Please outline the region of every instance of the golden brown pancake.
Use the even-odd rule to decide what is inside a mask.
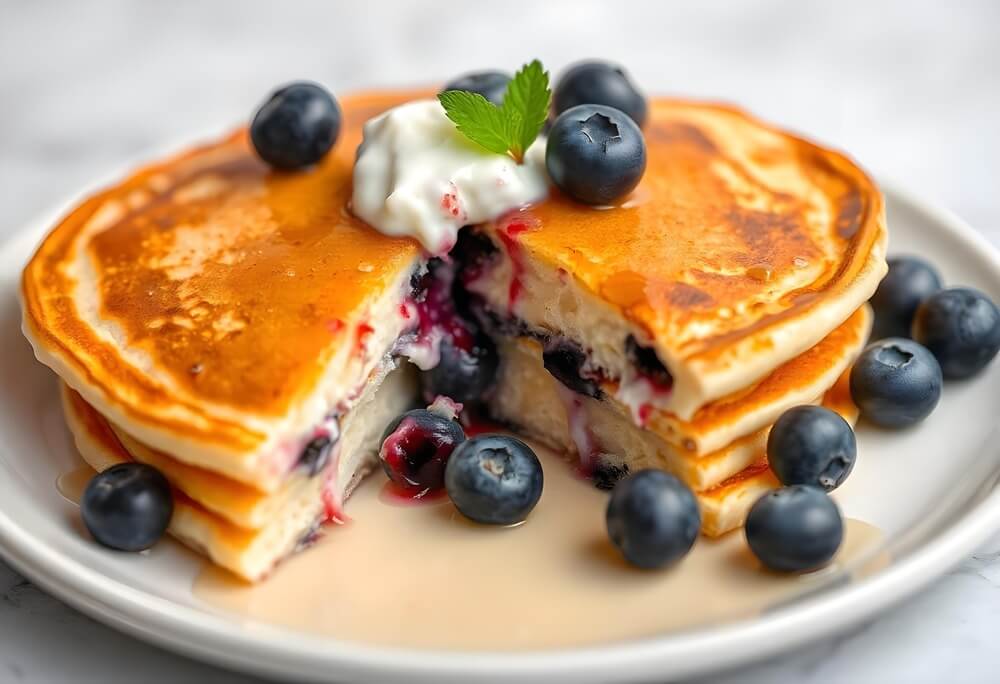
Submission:
[[[148,167],[82,204],[57,225],[26,268],[23,275],[24,329],[40,358],[105,414],[137,436],[184,459],[264,489],[275,489],[297,450],[299,438],[366,379],[388,346],[373,329],[394,339],[402,326],[393,300],[390,312],[377,307],[390,291],[401,296],[421,256],[415,242],[382,236],[347,212],[354,152],[364,120],[408,97],[400,94],[369,94],[345,98],[343,134],[334,151],[316,168],[296,173],[273,172],[253,155],[244,132]],[[344,387],[338,392],[319,386],[334,372]],[[294,443],[288,455],[274,455]]]
[[[22,274],[23,328],[41,361],[53,368],[67,385],[67,416],[83,454],[97,468],[126,457],[151,463],[165,472],[180,496],[172,532],[246,578],[260,578],[316,524],[336,515],[341,498],[371,466],[373,444],[387,418],[371,407],[382,381],[395,368],[396,340],[414,326],[411,277],[426,267],[428,257],[413,240],[386,237],[355,218],[349,211],[353,161],[364,121],[389,108],[428,92],[360,93],[341,99],[344,116],[341,138],[320,165],[296,173],[273,171],[255,157],[244,131],[148,166],[73,209],[48,235]],[[818,401],[850,362],[867,333],[871,315],[862,306],[885,271],[882,197],[866,175],[846,157],[775,129],[733,108],[679,100],[652,100],[646,135],[649,165],[639,188],[617,207],[595,208],[574,204],[555,191],[547,201],[479,227],[499,248],[499,259],[470,284],[496,316],[580,345],[610,396],[596,404],[616,420],[630,416],[620,392],[630,384],[627,337],[654,352],[673,378],[673,388],[628,435],[669,446],[675,470],[709,499],[723,501],[706,531],[728,529],[741,515],[731,501],[772,481],[758,465],[762,440],[776,415],[793,403]],[[351,442],[319,476],[306,477],[297,465],[307,443],[342,429]],[[416,397],[410,380],[392,380],[396,395],[379,409],[398,411]]]
[[[733,107],[658,98],[652,102],[645,132],[649,162],[639,187],[618,205],[601,210],[575,202],[556,192],[545,202],[496,221],[485,229],[502,254],[502,263],[470,287],[484,296],[494,311],[513,316],[538,331],[567,336],[586,349],[600,369],[615,379],[623,376],[625,340],[629,335],[654,349],[674,378],[673,392],[659,406],[687,421],[704,405],[744,389],[818,342],[868,300],[885,271],[885,228],[883,200],[872,180],[846,156],[776,129]]]

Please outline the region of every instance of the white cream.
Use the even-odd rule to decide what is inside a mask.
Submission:
[[[431,254],[444,254],[455,244],[458,230],[463,226],[491,220],[510,210],[541,200],[546,195],[548,183],[544,163],[544,139],[535,140],[520,165],[507,155],[492,153],[470,141],[461,134],[436,100],[420,100],[396,107],[367,122],[354,167],[352,209],[355,214],[386,235],[415,237]]]

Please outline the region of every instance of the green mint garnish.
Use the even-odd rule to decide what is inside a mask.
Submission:
[[[437,95],[448,117],[465,137],[492,152],[499,154],[508,154],[519,163],[523,162],[524,154],[537,137],[548,115],[551,96],[549,85],[549,75],[538,60],[534,60],[518,71],[507,86],[501,106],[496,106],[480,94],[463,91],[446,91]]]

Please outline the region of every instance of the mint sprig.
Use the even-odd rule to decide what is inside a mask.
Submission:
[[[439,94],[438,98],[448,117],[465,137],[489,151],[499,154],[508,154],[521,164],[527,150],[537,137],[548,115],[551,96],[549,85],[549,75],[543,68],[540,61],[536,59],[521,68],[507,86],[501,106],[496,106],[480,94],[463,91],[446,91]]]

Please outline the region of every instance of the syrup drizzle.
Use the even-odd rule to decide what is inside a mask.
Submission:
[[[96,475],[96,471],[88,465],[84,464],[72,470],[63,473],[56,479],[56,487],[60,494],[68,501],[74,504],[79,504],[82,498],[83,493],[92,478]]]

